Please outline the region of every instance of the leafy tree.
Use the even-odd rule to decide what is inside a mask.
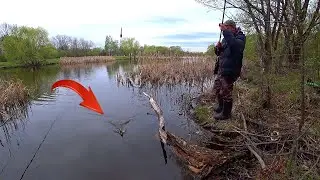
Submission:
[[[105,44],[105,50],[108,55],[112,55],[119,54],[119,44],[117,40],[113,40],[113,39],[109,34],[107,37],[106,35]]]
[[[131,59],[132,54],[134,56],[136,56],[140,48],[140,45],[138,41],[133,38],[124,38],[121,42],[120,47],[124,54],[125,55],[129,55]]]
[[[41,64],[41,61],[43,61],[47,58],[53,56],[54,52],[53,51],[53,47],[50,42],[48,37],[48,33],[45,29],[41,28],[34,28],[30,27],[22,26],[13,31],[11,35],[5,36],[3,40],[3,51],[4,49],[6,59],[10,61],[16,61],[25,65],[29,65],[36,66]]]
[[[206,54],[210,56],[215,56],[214,49],[215,45],[214,44],[210,44],[212,45],[209,45],[207,49]]]
[[[171,45],[170,50],[174,55],[182,55],[184,51],[183,50],[180,46],[172,46]]]

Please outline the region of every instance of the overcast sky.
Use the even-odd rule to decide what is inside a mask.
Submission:
[[[123,37],[135,37],[141,44],[166,45],[164,46],[178,45],[186,50],[197,51],[205,51],[208,45],[218,40],[220,31],[217,24],[221,21],[222,15],[221,11],[212,11],[208,12],[208,9],[193,0],[91,0],[87,1],[73,0],[2,0],[1,4],[0,19],[0,23],[5,22],[11,24],[26,25],[35,27],[40,26],[48,30],[50,36],[54,36],[60,34],[83,38],[87,40],[91,40],[98,46],[104,46],[105,35],[110,35],[116,39],[120,39],[120,28],[123,27]]]

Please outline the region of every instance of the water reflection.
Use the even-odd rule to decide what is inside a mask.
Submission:
[[[30,107],[30,103],[28,103],[24,106],[22,106],[18,108],[12,109],[5,111],[1,112],[0,122],[0,126],[2,130],[2,131],[0,134],[0,136],[1,145],[4,146],[3,142],[1,139],[3,136],[5,139],[7,144],[11,142],[11,136],[13,133],[21,128],[23,129],[27,120],[29,114],[28,111]]]
[[[44,93],[50,93],[51,84],[55,81],[59,74],[60,70],[58,66],[45,66],[47,67],[37,69],[21,68],[8,69],[1,71],[0,72],[0,78],[5,80],[12,79],[20,79],[27,88],[31,90],[31,97],[32,99],[36,99],[42,95]]]
[[[152,94],[159,103],[163,109],[167,129],[184,138],[192,131],[190,124],[185,128],[187,118],[179,116],[174,111],[180,108],[174,101],[182,92],[189,91],[184,88],[174,87],[170,90],[168,87],[152,88],[145,87],[140,89],[129,87],[117,87],[115,76],[118,72],[130,72],[137,65],[122,61],[110,64],[78,66],[69,67],[49,66],[32,71],[12,69],[0,75],[0,78],[4,77],[9,78],[16,77],[22,80],[30,88],[34,88],[31,110],[24,110],[29,113],[29,118],[17,118],[14,122],[20,127],[24,127],[18,123],[24,119],[24,125],[30,117],[25,132],[17,131],[15,135],[7,134],[7,138],[14,142],[16,136],[17,144],[11,143],[11,149],[1,148],[6,145],[4,131],[0,135],[0,168],[5,170],[0,175],[0,179],[18,179],[38,147],[44,137],[48,137],[36,156],[35,161],[31,163],[30,167],[25,175],[24,179],[45,179],[50,176],[55,179],[102,179],[106,176],[115,177],[119,179],[180,179],[181,175],[178,167],[171,158],[171,152],[166,150],[166,147],[153,137],[158,128],[158,121],[148,101],[141,91]],[[79,107],[80,99],[77,94],[66,89],[61,89],[51,92],[51,85],[56,81],[61,79],[73,79],[85,84],[89,82],[106,113],[106,116],[100,116],[83,108]],[[15,131],[15,124],[6,124],[6,132]],[[48,136],[46,134],[56,119],[57,120]],[[116,173],[126,168],[127,173]],[[15,158],[9,159],[12,150]],[[7,168],[6,161],[10,161]]]
[[[130,63],[127,61],[116,61],[116,62],[109,65],[106,65],[106,69],[108,74],[109,79],[110,79],[115,76],[118,72],[131,72],[133,69],[137,64],[138,63]]]

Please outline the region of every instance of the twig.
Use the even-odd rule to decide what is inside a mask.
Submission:
[[[317,160],[313,166],[300,178],[300,180],[305,178],[304,177],[308,175],[311,171],[311,170],[315,168],[319,162],[320,158],[319,156],[317,159]]]
[[[257,159],[260,164],[262,169],[264,170],[266,167],[264,160],[263,160],[259,154],[255,151],[253,149],[250,145],[246,144],[247,148],[249,149],[252,154],[254,154],[254,155]],[[245,132],[247,132],[247,128],[246,121],[244,117],[243,113],[241,113],[241,118],[242,116],[244,126]]]

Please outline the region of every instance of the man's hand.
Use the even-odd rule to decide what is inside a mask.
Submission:
[[[223,31],[227,29],[227,28],[224,24],[220,23],[219,26],[220,30]]]
[[[214,50],[216,55],[219,56],[222,50],[222,46],[221,42],[218,42],[215,47]]]
[[[222,46],[221,42],[218,42],[216,45],[217,48],[221,48]]]

